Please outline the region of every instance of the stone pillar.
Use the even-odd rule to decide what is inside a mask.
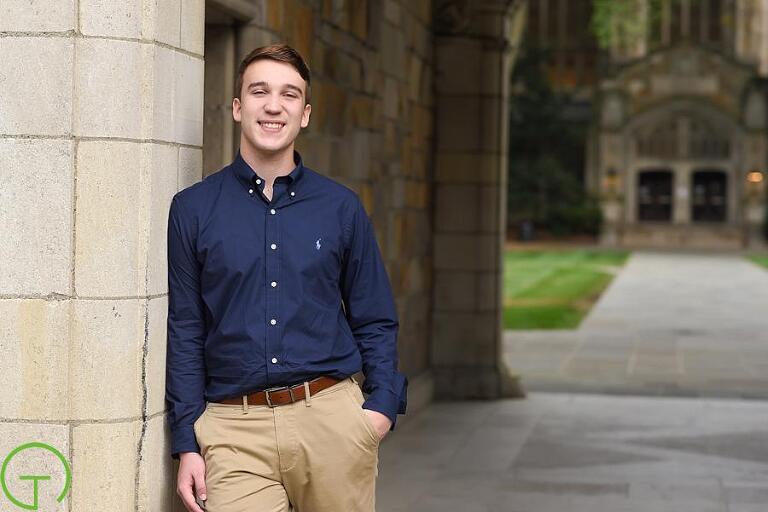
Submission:
[[[432,361],[437,398],[488,398],[501,396],[508,376],[501,359],[503,243],[505,239],[508,110],[507,103],[510,71],[525,16],[523,3],[503,1],[474,2],[438,2],[435,39],[437,108],[436,131],[434,273],[434,299]]]
[[[165,245],[168,206],[174,193],[201,178],[204,0],[106,0],[5,0],[0,6],[0,192],[0,347],[0,383],[5,397],[0,403],[0,458],[4,458],[14,447],[32,441],[47,443],[59,450],[72,467],[72,491],[62,503],[54,501],[64,482],[65,471],[54,455],[44,451],[19,455],[9,467],[6,479],[12,492],[30,503],[32,483],[17,478],[21,475],[50,475],[52,480],[40,482],[40,511],[173,511],[175,473],[169,456],[164,396],[167,290]],[[0,509],[9,510],[6,496],[0,495]]]
[[[672,190],[673,202],[672,223],[679,225],[690,225],[692,221],[691,203],[692,205],[692,170],[690,165],[679,164],[673,167],[673,179]]]

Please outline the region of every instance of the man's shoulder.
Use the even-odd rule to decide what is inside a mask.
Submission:
[[[185,207],[204,204],[207,200],[219,190],[224,179],[229,169],[229,165],[205,177],[200,181],[186,187],[175,194],[173,198],[175,202],[180,203]]]

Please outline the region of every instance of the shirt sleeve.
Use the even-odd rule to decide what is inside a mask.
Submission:
[[[206,334],[206,326],[203,303],[200,291],[200,265],[195,256],[195,241],[190,217],[186,217],[178,199],[174,198],[170,208],[168,226],[168,307],[167,330],[166,381],[165,397],[169,407],[169,419],[171,435],[171,456],[178,459],[180,452],[200,452],[192,426],[205,409],[205,380],[204,341]]]
[[[370,220],[361,202],[356,198],[351,219],[346,230],[347,243],[345,253],[345,264],[342,272],[341,287],[347,320],[360,350],[365,378],[362,390],[369,395],[362,407],[382,413],[391,420],[393,429],[398,414],[405,414],[407,399],[407,378],[398,371],[397,337],[399,324],[391,287]]]

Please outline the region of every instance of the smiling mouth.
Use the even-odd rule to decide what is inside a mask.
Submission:
[[[264,131],[271,132],[279,132],[285,123],[277,122],[262,121],[258,123]]]

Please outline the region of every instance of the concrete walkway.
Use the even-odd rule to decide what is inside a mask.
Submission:
[[[377,512],[766,512],[768,500],[768,402],[711,398],[682,398],[573,394],[569,391],[709,396],[768,397],[768,272],[737,256],[636,253],[577,331],[507,332],[505,342],[507,363],[522,374],[527,388],[567,390],[568,394],[531,393],[527,399],[486,402],[437,403],[403,423],[381,446]]]
[[[505,358],[509,367],[522,375],[527,389],[571,392],[576,391],[690,396],[768,398],[768,272],[738,255],[721,255],[636,252],[577,331],[506,331],[505,336]]]
[[[527,400],[465,403],[437,403],[401,425],[381,446],[376,511],[380,512],[765,512],[768,493],[768,403],[731,400],[683,399],[580,395],[532,394]]]

